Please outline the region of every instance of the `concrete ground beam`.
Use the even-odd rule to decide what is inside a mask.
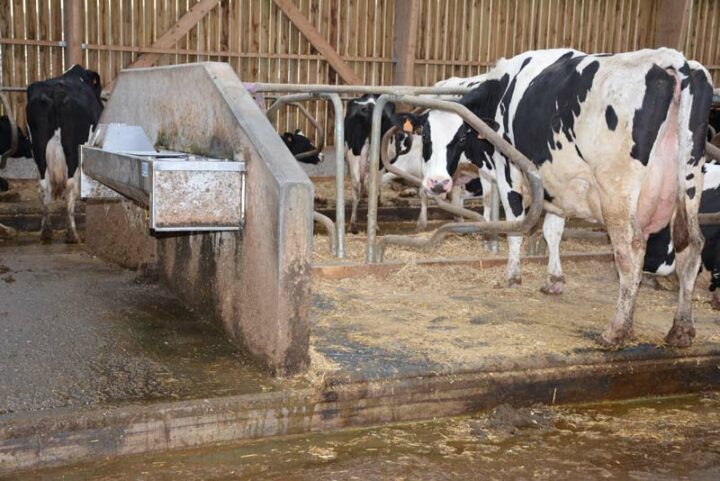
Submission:
[[[147,235],[147,222],[138,222],[142,209],[128,200],[119,209],[114,203],[94,202],[88,205],[87,220],[88,246],[98,255],[130,267],[137,267],[156,261],[164,281],[195,311],[220,323],[240,347],[275,375],[285,375],[302,371],[309,363],[309,326],[310,266],[312,235],[313,188],[311,183],[229,65],[222,63],[201,63],[154,68],[125,70],[121,72],[100,123],[123,123],[142,126],[150,139],[157,147],[223,159],[247,161],[247,207],[244,229],[240,232]]]

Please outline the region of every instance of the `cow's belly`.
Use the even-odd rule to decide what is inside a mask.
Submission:
[[[543,179],[544,188],[551,198],[545,206],[548,211],[567,218],[578,218],[594,222],[602,222],[602,212],[600,206],[600,197],[592,171],[586,163],[575,155],[570,155],[565,151],[555,151],[552,162],[546,162],[539,168]]]

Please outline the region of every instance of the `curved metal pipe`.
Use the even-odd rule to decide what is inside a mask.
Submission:
[[[5,94],[0,91],[0,101],[1,101],[5,112],[10,122],[11,136],[11,147],[0,155],[0,169],[4,169],[6,166],[8,156],[9,157],[17,151],[18,143],[18,133],[16,121],[9,102]]]
[[[337,241],[335,225],[332,220],[328,217],[314,210],[313,215],[314,221],[322,224],[325,228],[330,238],[330,255],[336,255],[337,245]]]
[[[526,177],[530,184],[532,201],[525,217],[519,221],[503,221],[460,223],[448,223],[437,229],[429,239],[408,238],[408,236],[386,235],[376,242],[377,220],[378,186],[377,175],[370,175],[368,207],[368,242],[366,254],[366,263],[381,262],[384,255],[385,246],[393,244],[424,249],[435,247],[450,233],[478,233],[487,234],[510,233],[524,233],[536,224],[543,210],[543,186],[541,177],[537,168],[532,162],[464,106],[458,103],[444,100],[402,95],[384,94],[377,99],[373,114],[370,151],[370,173],[376,173],[379,166],[380,148],[380,124],[382,111],[388,100],[428,108],[450,111],[462,117],[468,124],[492,143],[507,159],[515,164]]]

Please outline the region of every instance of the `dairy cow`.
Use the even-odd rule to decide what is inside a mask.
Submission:
[[[670,49],[646,50],[613,55],[588,55],[570,48],[528,52],[509,59],[501,59],[480,85],[460,101],[530,159],[540,170],[545,187],[544,206],[547,213],[543,228],[549,251],[547,293],[562,293],[564,281],[558,250],[566,217],[575,217],[605,224],[612,243],[621,287],[614,317],[600,337],[601,344],[619,346],[632,332],[632,313],[639,285],[648,236],[670,224],[680,285],[678,305],[673,325],[665,341],[674,346],[690,346],[695,335],[692,314],[692,291],[699,266],[702,237],[697,217],[703,178],[705,139],[713,87],[707,71],[699,64],[687,61],[681,53]],[[481,163],[489,156],[495,172],[503,207],[509,220],[522,219],[530,202],[528,184],[519,170],[455,114],[438,110],[429,112],[423,122],[423,152],[428,164],[422,185],[428,195],[444,195],[452,189],[451,167],[463,152],[475,164]],[[506,279],[509,286],[522,282],[519,261],[522,237],[510,235]]]
[[[648,273],[660,276],[666,276],[675,272],[675,252],[671,236],[670,227],[667,226],[660,231],[650,235],[647,244],[643,270]],[[720,225],[701,225],[701,231],[704,237],[704,243],[701,253],[702,267],[710,273],[710,282],[709,289],[712,293],[711,303],[714,309],[720,309],[720,293],[717,289],[720,285]],[[708,214],[720,212],[720,165],[706,163],[703,168],[704,175],[702,195],[700,203],[699,212]]]
[[[378,96],[373,94],[367,94],[348,102],[344,122],[345,158],[348,165],[352,187],[352,207],[350,223],[350,229],[352,233],[358,233],[357,218],[357,209],[368,180],[369,170],[369,147],[373,112]],[[395,105],[389,101],[384,107],[381,119],[381,137],[394,125],[402,129],[403,123],[407,118],[407,114],[395,114]],[[401,132],[394,136],[388,148],[391,152],[390,157],[397,158],[407,152],[404,148],[407,133]]]
[[[52,199],[65,198],[67,207],[67,226],[66,241],[72,243],[79,242],[74,216],[75,201],[77,197],[79,188],[77,178],[79,159],[79,146],[86,142],[92,129],[96,126],[103,109],[100,96],[102,89],[99,74],[75,64],[61,76],[44,81],[34,82],[27,87],[27,119],[33,154],[40,175],[40,193],[43,209],[41,237],[44,241],[52,239],[52,228],[50,218],[49,205]]]
[[[315,150],[316,148],[312,143],[309,138],[305,136],[301,129],[297,129],[293,132],[286,132],[281,136],[285,144],[293,155],[295,156]],[[310,164],[317,164],[323,161],[323,153],[320,152],[315,154],[297,159],[300,162]]]
[[[5,115],[0,116],[0,155],[10,150],[12,143],[12,133],[10,119]],[[20,129],[16,127],[17,137],[17,143],[16,150],[12,155],[12,157],[31,157],[32,155],[30,142]]]

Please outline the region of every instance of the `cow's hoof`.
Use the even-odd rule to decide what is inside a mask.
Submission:
[[[351,224],[350,228],[350,232],[353,234],[357,234],[359,233],[359,229],[357,225]]]
[[[522,285],[522,278],[518,276],[517,276],[507,279],[506,283],[506,287],[511,288],[513,288],[518,287]]]
[[[540,291],[544,294],[551,295],[559,295],[563,293],[565,280],[563,276],[551,276],[545,286],[541,287]]]
[[[720,310],[720,299],[718,296],[717,292],[714,292],[711,298],[710,302],[712,309],[716,310]]]
[[[622,329],[616,330],[608,328],[597,338],[597,343],[602,347],[606,349],[613,350],[621,349],[624,345],[626,340],[630,338],[633,330]]]
[[[80,243],[80,239],[78,235],[70,232],[69,231],[66,235],[65,239],[65,243],[70,244],[76,244]]]
[[[41,231],[40,236],[41,242],[46,243],[52,242],[53,237],[53,233],[52,229],[48,228],[43,228]]]
[[[17,230],[11,227],[10,227],[0,224],[0,237],[7,237],[5,238],[13,237],[17,236]]]
[[[681,348],[690,347],[692,344],[696,334],[695,328],[686,326],[682,323],[675,323],[665,338],[665,343],[670,346]]]

